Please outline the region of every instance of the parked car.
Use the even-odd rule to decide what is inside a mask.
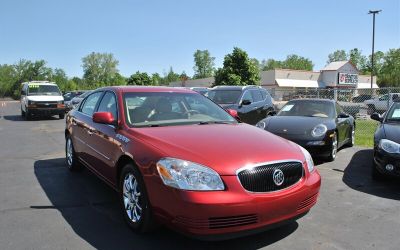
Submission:
[[[83,94],[82,94],[78,96],[73,97],[70,102],[69,105],[70,105],[70,109],[76,108],[84,98],[92,92],[93,91],[83,91]]]
[[[239,122],[218,105],[200,94],[190,90],[164,87],[124,87],[101,88],[88,95],[77,108],[69,112],[66,119],[66,164],[70,170],[77,170],[84,166],[92,171],[118,192],[122,213],[128,225],[136,232],[143,232],[151,230],[156,222],[163,224],[186,234],[205,239],[212,237],[229,238],[279,225],[285,222],[295,220],[309,211],[316,203],[320,187],[320,176],[314,165],[310,154],[304,149],[296,144],[247,124]],[[195,106],[190,103],[202,104]],[[196,109],[200,106],[206,108]]]
[[[352,98],[352,102],[357,103],[362,103],[367,100],[370,100],[372,97],[372,95],[368,94],[361,94]]]
[[[371,114],[375,112],[379,113],[383,113],[390,107],[392,103],[400,98],[400,93],[389,93],[391,94],[380,95],[382,96],[377,96],[371,99],[364,101],[364,104],[367,105],[369,114]]]
[[[207,97],[226,109],[231,109],[236,110],[242,122],[248,123],[254,125],[259,121],[272,114],[275,112],[273,101],[269,93],[263,88],[256,86],[217,86],[209,90]]]
[[[22,83],[21,96],[20,103],[21,101],[21,116],[28,120],[33,116],[49,116],[58,115],[60,119],[64,119],[65,111],[65,106],[63,97],[56,83],[45,81],[32,81]]]
[[[206,95],[207,94],[209,89],[205,87],[191,87],[190,89],[203,95]]]
[[[383,116],[375,112],[371,117],[371,118],[380,122],[380,124],[377,129],[374,136],[374,156],[372,173],[372,177],[377,180],[385,179],[385,177],[392,176],[400,177],[400,107],[400,102],[394,102],[388,112]]]
[[[72,101],[73,98],[81,95],[87,91],[76,90],[78,91],[70,91],[66,93],[63,95],[64,99],[64,101],[66,108],[66,112],[67,112],[73,108]]]
[[[292,141],[307,149],[313,156],[320,156],[325,157],[328,161],[333,161],[336,157],[337,152],[339,148],[345,145],[353,146],[355,139],[355,121],[353,117],[345,113],[340,105],[336,102],[332,100],[322,99],[300,99],[290,101],[282,108],[276,116],[269,117],[259,122],[256,127],[258,127]]]

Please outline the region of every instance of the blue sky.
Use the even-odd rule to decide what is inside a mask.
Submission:
[[[325,1],[305,0],[301,1],[289,0],[248,0],[244,1],[224,0],[170,0],[166,1],[142,0],[116,0],[112,1],[98,0],[0,0],[0,64],[12,64],[23,58],[32,60],[43,59],[47,61],[49,66],[63,68],[69,76],[82,76],[81,58],[92,52],[111,52],[119,61],[119,69],[122,75],[128,76],[136,71],[157,72],[161,74],[172,66],[176,72],[186,71],[190,76],[193,72],[193,54],[196,49],[208,49],[215,58],[217,68],[222,65],[224,55],[231,52],[234,46],[240,47],[248,52],[250,56],[260,60],[268,58],[283,59],[289,54],[294,53],[311,59],[315,63],[314,70],[319,70],[325,65],[328,53],[338,49],[360,48],[365,54],[369,54],[371,50],[372,16],[367,14],[369,9],[383,9],[376,19],[376,50],[386,50],[400,47],[400,0],[345,0]]]

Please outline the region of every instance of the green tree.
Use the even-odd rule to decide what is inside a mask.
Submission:
[[[255,85],[259,84],[260,79],[259,70],[252,60],[249,58],[247,53],[243,50],[239,48],[235,47],[232,53],[225,56],[224,58],[223,67],[217,70],[215,74],[215,85]]]
[[[310,59],[300,56],[292,54],[293,55],[288,55],[286,59],[282,62],[282,66],[287,69],[302,70],[306,70],[310,71],[312,70],[314,65]]]
[[[142,73],[138,71],[136,73],[132,75],[128,78],[127,83],[129,85],[140,85],[145,86],[152,85],[152,81],[148,74],[144,72]]]
[[[347,61],[348,59],[348,58],[347,54],[345,50],[337,50],[332,53],[328,55],[328,59],[327,64],[332,63],[330,62],[341,61]]]
[[[82,66],[84,74],[83,78],[86,84],[90,86],[107,85],[111,85],[113,80],[115,76],[118,71],[117,67],[119,62],[114,58],[113,54],[109,53],[98,53],[92,52],[92,53],[82,58]]]
[[[12,88],[15,82],[15,70],[13,66],[11,65],[3,64],[5,65],[0,65],[0,97],[9,96],[13,93],[13,89]]]
[[[348,52],[348,58],[351,63],[355,66],[356,66],[359,71],[363,73],[365,71],[367,62],[366,56],[362,55],[362,51],[356,48],[353,49]]]
[[[193,79],[194,77],[194,79],[210,77],[213,76],[214,71],[215,71],[214,67],[214,63],[215,57],[211,57],[211,56],[208,50],[197,50],[194,54],[194,60],[195,66],[193,67],[194,73]]]
[[[164,83],[164,79],[157,73],[153,73],[151,78],[152,82],[152,85],[157,86],[163,85]]]
[[[165,84],[167,85],[172,82],[179,81],[180,81],[180,75],[174,72],[172,67],[170,67],[169,72],[165,75],[164,79],[165,77]]]
[[[68,84],[68,78],[64,70],[63,69],[55,68],[52,74],[51,81],[55,82],[59,87],[61,91],[66,91],[70,90]]]
[[[377,78],[379,86],[384,87],[400,87],[400,48],[396,49],[391,49],[387,52],[384,54],[382,66],[381,67]]]
[[[261,64],[262,66],[261,65],[262,70],[267,71],[265,70],[270,70],[279,68],[283,68],[283,63],[280,61],[272,59],[267,59],[269,60],[263,60]]]

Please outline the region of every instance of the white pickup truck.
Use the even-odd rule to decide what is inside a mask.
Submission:
[[[382,113],[386,111],[390,106],[393,102],[395,100],[399,100],[400,98],[400,93],[389,93],[391,94],[380,95],[382,96],[377,96],[371,99],[364,101],[364,103],[368,108],[369,113],[371,114],[374,112],[378,112]]]

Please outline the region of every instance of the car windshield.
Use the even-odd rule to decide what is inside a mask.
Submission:
[[[82,94],[77,97],[84,99],[82,98],[84,98],[89,95],[92,91],[87,91]]]
[[[241,90],[212,90],[207,93],[207,97],[219,104],[232,104],[237,103],[240,96],[242,92]]]
[[[40,85],[30,84],[28,88],[28,94],[29,96],[38,95],[48,95],[57,96],[61,95],[61,93],[57,85]]]
[[[400,103],[394,103],[391,108],[388,112],[387,116],[386,117],[386,121],[389,122],[400,122]]]
[[[69,101],[76,96],[80,96],[79,95],[83,93],[81,92],[68,92],[70,93],[66,93],[63,97],[64,97],[64,101]]]
[[[306,100],[299,100],[295,101],[289,101],[279,112],[276,116],[301,116],[312,117],[331,118],[335,118],[335,112],[333,103],[324,101]]]
[[[197,93],[183,93],[161,92],[136,92],[132,93],[126,93],[124,96],[124,105],[126,121],[130,127],[146,127],[169,126],[192,124],[207,124],[228,123],[230,124],[238,122],[220,107],[202,95]]]

